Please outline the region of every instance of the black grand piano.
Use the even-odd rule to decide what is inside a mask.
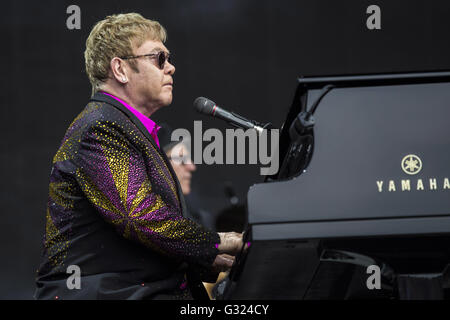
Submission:
[[[246,240],[251,242],[249,249],[239,255],[228,277],[216,287],[216,299],[450,299],[450,72],[417,73],[311,78],[299,78],[297,90],[280,135],[280,168],[277,174],[250,188],[247,200],[248,223],[245,235]]]

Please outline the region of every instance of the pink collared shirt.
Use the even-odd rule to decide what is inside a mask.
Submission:
[[[125,102],[117,97],[116,97],[111,94],[105,92],[101,92],[104,94],[109,96],[113,98],[121,103],[136,116],[148,131],[156,143],[158,147],[159,149],[160,147],[159,140],[157,134],[160,128],[156,123]]]

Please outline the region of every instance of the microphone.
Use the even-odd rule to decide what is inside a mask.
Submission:
[[[224,120],[234,126],[245,129],[256,129],[259,134],[263,132],[264,128],[271,124],[262,125],[254,121],[245,118],[232,112],[227,111],[219,107],[216,103],[209,99],[204,97],[199,97],[195,99],[193,104],[194,108],[200,113],[201,113]]]

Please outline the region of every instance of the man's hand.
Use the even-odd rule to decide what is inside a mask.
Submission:
[[[222,272],[230,270],[234,262],[234,257],[227,254],[221,254],[217,255],[214,261],[212,266],[214,272]]]
[[[230,232],[220,233],[219,231],[220,243],[218,247],[219,253],[226,253],[235,256],[242,249],[243,245],[243,233]]]

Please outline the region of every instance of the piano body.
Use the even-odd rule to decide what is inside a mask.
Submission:
[[[247,200],[248,225],[244,238],[252,243],[248,250],[239,255],[227,279],[217,287],[217,299],[449,299],[450,280],[450,72],[428,72],[396,74],[320,78],[299,78],[296,94],[281,131],[279,149],[281,168],[277,174],[250,188]]]

